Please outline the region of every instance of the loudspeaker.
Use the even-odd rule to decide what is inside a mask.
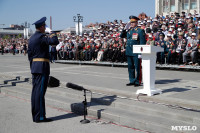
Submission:
[[[46,86],[51,87],[58,87],[60,85],[60,81],[56,78],[52,76],[49,76],[48,85]]]

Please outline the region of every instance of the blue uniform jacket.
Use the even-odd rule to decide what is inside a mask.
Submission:
[[[137,27],[133,28],[132,28],[127,31],[125,30],[124,29],[120,35],[121,38],[127,38],[126,51],[126,55],[129,56],[136,56],[139,54],[134,54],[133,51],[133,45],[142,45],[146,44],[145,33],[143,29]],[[133,39],[133,34],[136,33],[137,37],[137,39]]]
[[[30,63],[31,73],[50,74],[50,69],[49,62],[39,61],[31,61],[35,58],[42,58],[49,59],[49,45],[57,45],[59,42],[57,36],[56,37],[55,33],[50,34],[50,36],[48,36],[45,34],[38,31],[36,31],[31,37],[29,40],[28,47],[28,56]]]

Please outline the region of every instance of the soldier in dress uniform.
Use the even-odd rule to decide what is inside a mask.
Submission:
[[[57,37],[55,33],[51,33],[48,37],[45,33],[45,25],[46,17],[44,17],[34,23],[32,24],[34,24],[36,28],[36,32],[33,34],[29,40],[28,47],[28,56],[30,63],[30,67],[32,75],[32,86],[33,84],[31,100],[32,108],[32,114],[33,122],[38,122],[36,123],[43,122],[49,122],[53,120],[46,118],[45,104],[45,100],[44,98],[46,91],[50,72],[49,59],[49,45],[57,45],[59,42]]]
[[[135,16],[130,16],[129,18],[130,20],[125,27],[125,28],[122,32],[120,36],[122,38],[127,38],[126,54],[128,63],[128,67],[129,79],[130,82],[127,84],[125,85],[129,86],[133,85],[135,86],[139,86],[140,84],[139,80],[140,70],[139,63],[138,54],[133,53],[133,45],[144,45],[146,44],[145,33],[143,29],[140,29],[138,26],[137,27],[139,18],[138,18]],[[135,72],[136,69],[136,74]]]

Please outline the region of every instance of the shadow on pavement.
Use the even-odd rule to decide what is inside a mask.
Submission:
[[[66,119],[77,117],[78,117],[78,115],[74,113],[69,113],[67,114],[61,115],[53,117],[48,117],[51,119],[53,119],[53,121],[61,120]]]
[[[97,106],[104,105],[108,106],[110,105],[116,100],[117,96],[115,95],[111,96],[106,96],[98,98],[91,98],[91,102],[87,103],[87,107],[89,108],[93,106]],[[83,103],[72,103],[71,106],[71,111],[77,114],[82,115],[84,114],[84,110]],[[99,120],[101,117],[102,112],[107,109],[103,108],[100,108],[102,109],[97,110],[97,116]]]
[[[6,87],[13,87],[13,85],[9,85],[3,84],[4,85],[0,85],[0,87],[3,87],[1,88]]]
[[[162,91],[163,93],[174,92],[182,92],[191,90],[192,89],[180,88],[169,88],[171,89],[166,89]]]
[[[183,79],[167,79],[165,80],[157,80],[156,79],[155,84],[167,84],[179,82]]]
[[[108,105],[108,106],[112,104],[112,102],[114,102],[116,100],[117,96],[115,95],[111,96],[106,96],[99,98],[92,98],[91,101],[93,104],[90,106],[103,105]]]

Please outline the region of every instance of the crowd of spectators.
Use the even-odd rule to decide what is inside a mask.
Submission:
[[[161,16],[157,15],[155,18],[147,17],[141,17],[138,23],[138,27],[145,30],[146,36],[146,45],[152,45],[162,47],[164,48],[164,52],[157,53],[157,63],[164,64],[164,63],[171,64],[179,64],[199,65],[200,55],[200,47],[199,43],[200,37],[200,14],[194,13],[194,14],[182,12],[181,14],[177,13],[173,13],[169,15],[165,16]],[[60,43],[56,46],[51,46],[49,50],[50,50],[51,59],[70,60],[97,61],[126,62],[126,57],[125,53],[126,49],[126,39],[120,37],[121,32],[127,24],[121,20],[114,20],[113,22],[101,23],[90,26],[91,31],[83,33],[82,35],[63,34],[59,33],[58,35]],[[24,50],[24,46],[27,50],[27,40],[20,39],[12,40],[14,39],[6,40],[1,39],[0,43],[4,45],[4,51],[7,52],[13,51],[20,52]]]
[[[164,64],[164,63],[171,64],[183,64],[198,65],[199,61],[200,45],[199,47],[200,33],[200,15],[195,13],[194,15],[190,13],[186,15],[183,11],[181,14],[177,13],[165,16],[160,16],[158,15],[154,18],[149,17],[143,18],[142,17],[138,23],[138,27],[145,30],[146,36],[146,45],[150,45],[159,46],[164,48],[164,52],[159,52],[157,55],[157,63]],[[125,49],[126,51],[126,39],[120,38],[120,33],[124,28],[126,24],[120,20],[119,23],[116,19],[114,22],[101,23],[95,28],[94,26],[92,31],[78,36],[67,34],[69,35],[60,35],[59,38],[60,44],[56,48],[58,52],[58,59],[73,60],[99,61],[125,62],[126,62]]]
[[[13,55],[18,54],[22,54],[26,55],[27,51],[28,44],[28,40],[27,39],[17,38],[10,38],[6,39],[0,38],[0,49],[2,56],[5,53],[12,53]]]

